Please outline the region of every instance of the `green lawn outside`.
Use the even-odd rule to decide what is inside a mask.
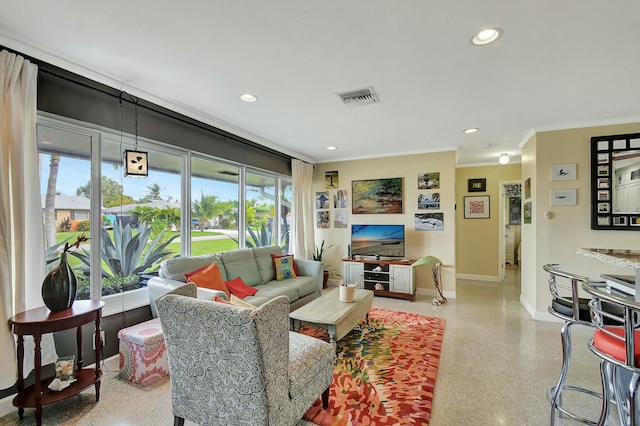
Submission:
[[[57,243],[60,243],[70,237],[69,243],[74,243],[78,235],[82,233],[79,231],[74,231],[72,232],[57,232],[56,236],[57,238]],[[191,237],[205,236],[224,235],[220,232],[216,232],[208,231],[202,232],[198,230],[191,230]],[[167,234],[170,236],[180,235],[180,232],[171,232]],[[107,231],[113,240],[113,230]],[[133,230],[133,235],[137,234],[137,230]],[[90,238],[90,231],[85,234]]]

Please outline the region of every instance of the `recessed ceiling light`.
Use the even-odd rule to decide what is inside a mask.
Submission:
[[[258,100],[257,96],[254,95],[250,93],[245,93],[240,96],[240,99],[244,101],[245,102],[250,102],[248,103],[254,102]]]
[[[503,164],[508,164],[510,160],[509,154],[505,153],[502,153],[499,158],[499,163],[505,165]]]
[[[498,28],[490,28],[481,31],[476,34],[472,39],[472,43],[475,45],[485,45],[493,42],[497,40],[502,35],[502,31]]]
[[[327,146],[326,149],[329,150],[335,150],[338,148],[335,146]]]
[[[464,132],[465,134],[469,134],[474,133],[479,131],[479,128],[467,128],[469,129],[465,129]]]

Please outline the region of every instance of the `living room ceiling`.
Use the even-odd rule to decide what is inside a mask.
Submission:
[[[550,0],[509,2],[502,0],[462,0],[447,2],[407,0],[398,2],[374,0],[306,2],[296,1],[191,1],[113,0],[109,2],[8,0],[0,2],[0,44],[130,93],[312,163],[457,149],[458,166],[497,164],[500,153],[509,153],[514,161],[520,161],[520,145],[534,131],[640,121],[640,0]],[[370,105],[346,107],[336,93],[373,86],[380,102]],[[470,42],[475,33],[489,27],[499,27],[503,34],[495,43],[478,47]],[[256,95],[259,101],[247,104],[239,99],[244,92]],[[481,130],[470,135],[462,132],[474,126]]]

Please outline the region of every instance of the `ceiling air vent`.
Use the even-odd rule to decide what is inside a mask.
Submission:
[[[343,102],[347,107],[353,107],[379,103],[379,100],[372,87],[346,92],[336,94]]]

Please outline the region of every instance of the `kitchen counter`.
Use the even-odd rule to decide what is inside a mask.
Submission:
[[[635,296],[635,300],[640,302],[640,292],[634,290],[640,287],[640,250],[609,249],[593,248],[579,248],[576,253],[610,264],[620,267],[633,270],[635,275],[635,285],[632,292]]]

